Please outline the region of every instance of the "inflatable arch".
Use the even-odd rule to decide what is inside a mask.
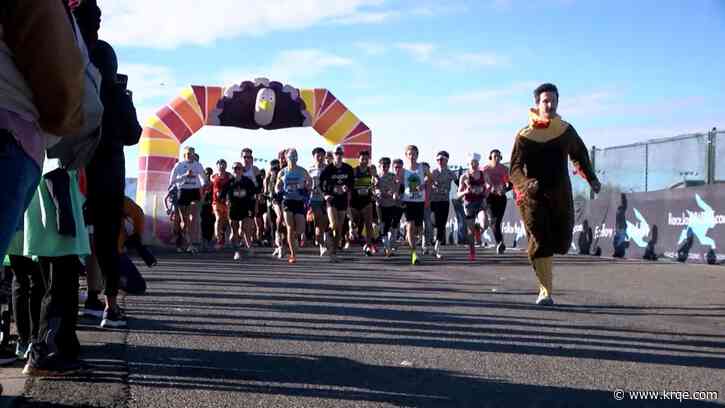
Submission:
[[[147,234],[152,242],[164,242],[169,235],[168,220],[164,205],[164,198],[167,193],[170,174],[180,155],[180,145],[205,125],[237,127],[247,129],[263,129],[270,130],[293,127],[312,127],[329,144],[342,144],[344,148],[344,157],[347,162],[355,163],[361,150],[371,150],[372,131],[350,111],[327,89],[299,89],[262,78],[225,88],[216,86],[190,86],[184,89],[179,96],[161,108],[145,124],[139,145],[137,202],[151,219],[148,223]]]

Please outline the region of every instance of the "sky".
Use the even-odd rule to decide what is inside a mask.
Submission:
[[[405,144],[418,144],[422,160],[432,161],[437,150],[448,150],[452,164],[464,164],[470,152],[486,153],[497,147],[508,157],[516,131],[527,124],[527,109],[533,105],[532,90],[543,81],[557,84],[560,94],[559,114],[575,127],[588,146],[605,147],[725,127],[725,0],[659,1],[519,0],[434,1],[380,0],[152,0],[97,0],[104,13],[100,37],[113,45],[119,58],[119,72],[127,74],[141,123],[190,84],[228,86],[261,76],[300,88],[327,88],[373,130],[373,157],[402,157]],[[237,162],[242,147],[252,147],[257,158],[268,159],[284,147],[297,146],[304,166],[310,161],[310,150],[325,143],[311,127],[274,131],[205,127],[185,144],[195,146],[203,164],[212,168],[218,157]],[[127,148],[127,175],[134,178],[137,173],[137,148]]]

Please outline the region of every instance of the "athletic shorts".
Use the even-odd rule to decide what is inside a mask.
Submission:
[[[404,213],[406,217],[407,222],[412,222],[419,227],[423,225],[424,215],[424,210],[425,204],[422,202],[404,202]]]
[[[351,208],[355,209],[356,210],[361,210],[363,209],[372,203],[372,199],[369,197],[365,197],[353,196],[350,203]]]
[[[478,213],[485,209],[484,202],[483,200],[478,201],[468,202],[464,201],[464,205],[465,217],[467,219],[475,219]]]
[[[334,194],[331,202],[331,206],[336,210],[339,212],[347,211],[348,207],[348,202],[347,197],[346,195],[342,195],[338,196]]]
[[[324,201],[311,201],[310,204],[310,208],[311,208],[313,212],[325,212],[326,206]]]
[[[217,203],[213,203],[213,209],[214,213],[217,218],[222,219],[228,218],[229,214],[229,208],[226,202],[218,202]]]
[[[305,202],[301,200],[283,200],[283,208],[285,212],[290,212],[295,215],[299,215],[306,216]]]
[[[200,189],[181,189],[179,198],[177,204],[179,206],[189,206],[194,202],[198,202],[201,198]]]
[[[230,220],[237,221],[241,221],[245,219],[252,218],[254,209],[254,201],[249,202],[237,203],[231,203],[229,211],[229,216]]]

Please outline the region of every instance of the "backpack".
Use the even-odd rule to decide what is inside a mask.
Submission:
[[[81,131],[74,135],[65,135],[61,138],[50,134],[46,134],[49,143],[46,153],[48,157],[58,159],[62,168],[70,170],[83,168],[91,160],[100,141],[101,135],[100,129],[104,108],[100,98],[101,74],[90,61],[89,54],[74,18],[67,10],[73,26],[76,39],[85,65],[83,85],[84,89],[82,106],[84,111],[84,123]]]

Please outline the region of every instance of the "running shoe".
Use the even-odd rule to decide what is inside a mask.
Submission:
[[[367,245],[366,244],[363,248],[363,254],[366,256],[373,256],[371,248]]]
[[[476,259],[476,254],[475,247],[471,246],[469,248],[469,261],[474,262]]]
[[[125,316],[119,307],[114,309],[109,309],[105,310],[103,315],[103,319],[100,325],[101,328],[111,328],[126,327],[127,324]]]
[[[324,257],[327,253],[327,248],[322,244],[319,245],[320,251],[320,257]]]
[[[411,265],[417,265],[419,264],[417,252],[414,250],[412,251],[411,252]]]
[[[241,255],[239,251],[235,251],[233,259],[236,261],[241,259]]]
[[[552,306],[555,304],[554,303],[553,299],[549,296],[541,296],[541,295],[536,299],[536,304],[542,306]]]
[[[377,245],[373,244],[371,246],[371,250],[373,254],[377,254],[378,252],[378,250]]]
[[[442,259],[443,258],[442,253],[440,250],[440,242],[436,242],[434,249],[434,253],[436,258],[438,259]]]
[[[95,317],[102,318],[105,308],[105,304],[96,297],[91,297],[86,299],[83,309],[79,310],[79,316],[90,316]]]
[[[193,245],[189,245],[186,251],[191,254],[193,255],[199,252],[199,250]]]
[[[295,264],[296,262],[297,261],[295,256],[290,255],[288,259],[288,263],[291,264]]]
[[[497,252],[499,255],[504,253],[506,249],[505,243],[501,242],[497,245]]]
[[[15,356],[16,354],[17,359],[24,359],[24,361],[28,357],[31,345],[31,343],[23,342],[18,341],[16,345]]]

